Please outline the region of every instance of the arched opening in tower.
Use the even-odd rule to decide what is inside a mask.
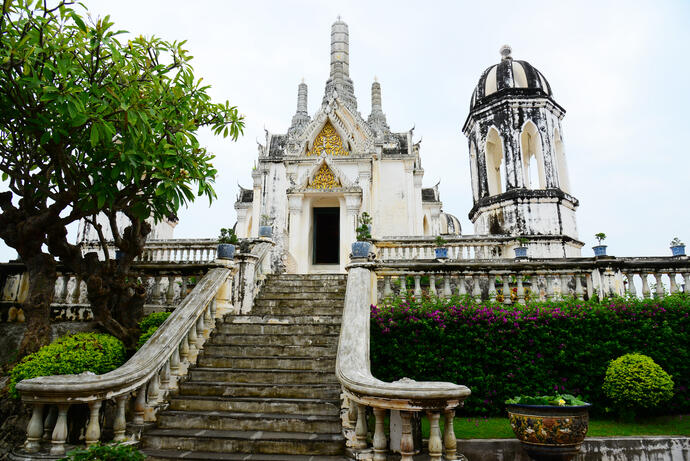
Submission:
[[[532,121],[528,121],[525,125],[521,134],[521,148],[523,164],[523,171],[525,187],[533,189],[544,189],[546,186],[542,148],[541,137],[536,126]]]
[[[501,194],[503,190],[504,175],[502,166],[503,162],[503,144],[498,132],[494,127],[491,127],[487,135],[485,146],[485,153],[487,173],[487,179],[489,195],[494,195]]]

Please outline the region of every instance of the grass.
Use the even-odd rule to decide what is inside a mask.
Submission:
[[[667,435],[690,436],[690,415],[676,415],[651,418],[643,421],[625,422],[598,419],[590,420],[587,437],[639,436],[652,436]],[[457,417],[454,421],[454,429],[458,439],[515,438],[514,434],[506,417]],[[424,437],[428,437],[429,427],[427,419],[423,417],[422,424],[422,432]],[[441,426],[443,429],[443,418],[441,418]]]

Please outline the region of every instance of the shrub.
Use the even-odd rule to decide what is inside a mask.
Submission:
[[[10,395],[15,398],[20,398],[15,386],[20,380],[43,376],[70,374],[77,374],[88,371],[98,374],[106,373],[122,365],[126,361],[125,348],[122,342],[116,338],[107,334],[89,333],[81,333],[63,337],[50,344],[43,347],[36,352],[27,356],[10,371]]]
[[[142,332],[138,340],[137,349],[141,348],[155,332],[165,321],[171,314],[170,312],[157,312],[147,315],[139,324],[140,328]]]
[[[86,449],[77,449],[69,452],[66,457],[59,461],[142,461],[146,458],[144,454],[140,452],[137,448],[131,445],[124,445],[118,444],[116,445],[95,445]]]
[[[468,298],[456,297],[444,302],[431,297],[406,302],[398,299],[371,308],[371,358],[373,374],[380,379],[392,381],[405,377],[421,380],[450,381],[468,386],[473,392],[464,404],[467,414],[504,414],[503,401],[516,395],[573,394],[592,404],[592,413],[600,413],[612,404],[601,389],[608,362],[633,350],[648,355],[673,376],[676,385],[674,398],[659,407],[659,411],[674,413],[690,412],[690,346],[687,340],[690,329],[690,296],[679,294],[657,299],[622,299],[595,301],[568,300],[508,306],[497,303],[478,304]]]
[[[635,353],[624,355],[610,362],[604,379],[603,390],[607,397],[611,399],[614,406],[621,414],[632,413],[638,413],[640,409],[646,410],[655,408],[671,399],[673,395],[673,381],[670,375],[666,372],[651,358],[645,355]]]

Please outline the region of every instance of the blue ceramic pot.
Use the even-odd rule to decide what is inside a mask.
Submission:
[[[516,258],[527,258],[527,247],[516,247],[515,249],[514,247],[515,257]]]
[[[441,247],[439,248],[435,248],[435,255],[436,259],[448,259],[448,248]]]
[[[268,238],[272,237],[272,226],[260,226],[259,229],[259,237],[264,237]]]
[[[672,255],[675,256],[683,256],[686,254],[685,251],[685,245],[679,245],[675,246],[671,246]]]
[[[371,243],[369,242],[357,241],[352,244],[352,258],[367,258],[369,254]]]
[[[606,256],[606,250],[607,246],[605,245],[599,245],[593,247],[594,255],[597,256]]]
[[[219,244],[217,248],[217,259],[233,259],[235,254],[235,245],[231,244]]]

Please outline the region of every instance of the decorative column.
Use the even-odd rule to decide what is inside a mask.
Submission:
[[[356,240],[356,229],[358,220],[358,216],[362,202],[361,195],[352,193],[348,194],[345,194],[346,218],[344,225],[341,225],[341,246],[347,249],[344,254],[349,254],[350,245]],[[341,265],[344,267],[347,262],[345,258],[341,258]]]
[[[424,216],[422,200],[422,190],[424,170],[419,168],[413,170],[414,198],[415,207],[414,214],[414,220],[412,228],[410,229],[414,235],[423,235],[423,216]]]
[[[258,168],[252,171],[253,185],[253,196],[252,219],[252,224],[251,235],[248,237],[258,237],[258,230],[260,225],[262,208],[261,197],[262,180],[263,176],[261,169]]]
[[[371,179],[372,175],[370,162],[363,162],[358,164],[358,170],[359,184],[362,190],[361,207],[364,210],[372,210],[371,197]]]
[[[297,267],[288,268],[288,271],[302,272],[306,272],[308,255],[307,239],[303,234],[303,206],[304,194],[288,194],[289,225],[289,233],[288,237],[289,253]]]

